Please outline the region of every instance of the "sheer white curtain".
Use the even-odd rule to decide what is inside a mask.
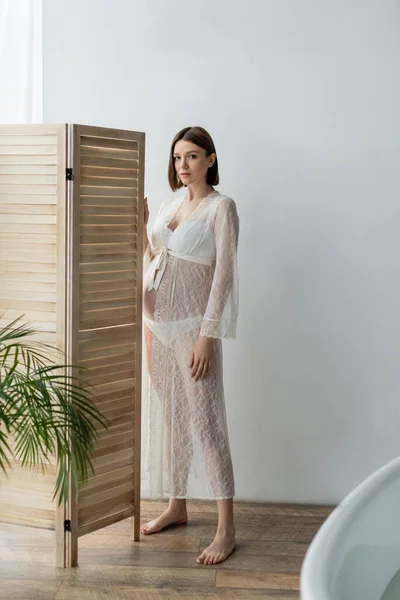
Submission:
[[[0,123],[41,123],[43,119],[42,94],[42,0],[0,0]]]

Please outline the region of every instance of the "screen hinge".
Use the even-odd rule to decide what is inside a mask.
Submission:
[[[71,521],[69,520],[65,520],[64,523],[64,531],[66,531],[71,532],[72,530],[71,525]]]
[[[66,180],[68,181],[72,181],[73,179],[73,169],[71,168],[66,168]]]

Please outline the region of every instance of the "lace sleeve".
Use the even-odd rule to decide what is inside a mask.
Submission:
[[[214,225],[214,229],[216,245],[216,261],[212,284],[206,309],[201,326],[200,335],[215,338],[235,338],[237,321],[239,296],[237,257],[237,251],[239,232],[239,218],[234,200],[225,197],[217,207]]]
[[[155,255],[153,251],[154,246],[153,241],[152,234],[152,230],[150,227],[150,234],[149,232],[149,228],[147,225],[148,242],[145,253],[143,255],[143,273],[147,267],[154,257]],[[155,219],[159,218],[170,199],[167,199],[162,202],[157,212]]]
[[[151,245],[150,238],[145,251],[145,252],[143,255],[143,272],[144,272],[151,261],[153,257],[153,254],[151,250]]]

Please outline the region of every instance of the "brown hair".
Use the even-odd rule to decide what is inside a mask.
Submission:
[[[184,128],[175,135],[171,145],[168,169],[168,179],[172,191],[176,191],[184,185],[176,172],[173,155],[175,145],[179,140],[183,139],[191,142],[202,148],[206,151],[206,156],[210,156],[211,153],[216,153],[215,147],[212,139],[209,133],[203,128],[198,126]],[[207,184],[212,185],[218,185],[219,183],[218,158],[216,157],[214,164],[208,169],[206,180]]]

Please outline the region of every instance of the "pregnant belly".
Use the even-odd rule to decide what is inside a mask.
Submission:
[[[154,289],[148,291],[149,284],[153,271],[150,263],[145,270],[143,280],[143,313],[149,320],[154,320],[157,313],[157,320],[185,320],[204,315],[208,301],[212,280],[212,270],[210,266],[171,257],[168,260],[167,265],[158,290]],[[171,286],[174,290],[174,300],[170,306],[171,298]],[[172,276],[174,281],[172,286]]]

